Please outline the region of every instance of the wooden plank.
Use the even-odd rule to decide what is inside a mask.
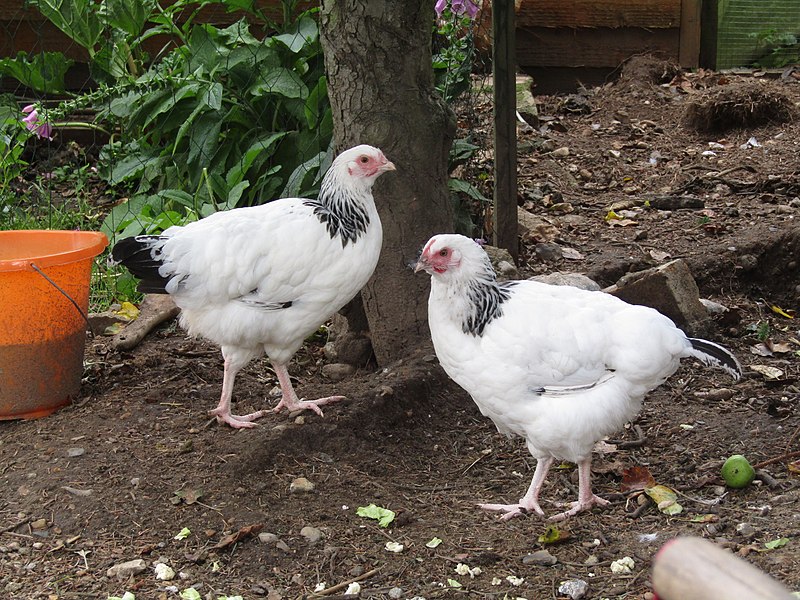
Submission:
[[[516,63],[514,2],[495,2],[493,14],[493,42],[494,146],[494,182],[493,245],[507,249],[516,260],[518,253],[517,181],[516,176]]]
[[[542,28],[517,29],[517,60],[519,65],[525,67],[616,67],[632,56],[645,53],[651,53],[664,58],[679,59],[679,29],[646,30],[639,28],[556,29]]]
[[[517,0],[516,22],[518,28],[537,27],[559,28],[604,27],[612,28],[625,27],[640,27],[652,29],[675,28],[681,24],[681,0],[605,0],[601,2],[594,0]],[[487,32],[491,30],[491,3],[485,2],[479,16],[480,28]]]
[[[685,68],[695,68],[699,66],[701,37],[701,22],[702,0],[682,0],[681,5],[681,15],[679,45],[679,64]]]

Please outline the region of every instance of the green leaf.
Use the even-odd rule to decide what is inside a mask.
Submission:
[[[784,546],[789,543],[790,539],[784,537],[767,542],[764,544],[766,548],[771,550],[779,548]]]
[[[180,596],[181,600],[203,600],[201,595],[195,588],[192,587],[185,589],[180,592]]]
[[[278,95],[288,98],[306,98],[308,95],[308,88],[297,73],[288,69],[281,67],[270,69],[263,73],[260,81],[250,88],[249,93],[254,96],[259,97],[271,94]]]
[[[19,52],[15,58],[3,58],[0,62],[0,73],[14,78],[24,85],[31,88],[44,93],[59,93],[65,90],[64,78],[67,71],[72,65],[74,61],[66,59],[60,52],[43,52],[29,57],[25,52]]]
[[[242,154],[241,158],[229,171],[226,177],[227,183],[231,187],[243,180],[244,176],[250,168],[258,156],[264,153],[271,154],[277,142],[286,136],[287,132],[280,132],[278,133],[270,133],[258,139],[249,146]]]
[[[95,53],[94,48],[98,41],[103,30],[103,26],[100,20],[100,14],[93,0],[29,0],[29,4],[37,9],[59,29],[75,42],[87,49],[92,57]]]
[[[222,209],[223,210],[228,210],[236,207],[245,189],[250,186],[250,182],[247,180],[243,180],[230,189],[228,193],[227,199]]]
[[[443,541],[442,539],[437,537],[434,537],[424,545],[428,548],[429,548],[433,549],[438,547]]]
[[[303,185],[304,181],[312,170],[318,170],[322,160],[326,153],[320,152],[303,163],[297,166],[291,174],[281,194],[282,197],[299,197],[304,190]]]
[[[195,124],[192,128],[190,136],[188,161],[192,167],[199,162],[206,166],[210,162],[219,142],[220,131],[222,124],[222,119],[217,115],[213,113],[204,113],[196,119]]]
[[[487,203],[492,201],[482,194],[479,189],[464,180],[457,178],[450,178],[448,182],[448,187],[451,192],[458,193],[462,193],[475,200]]]
[[[319,29],[315,20],[310,15],[303,15],[287,32],[273,37],[273,39],[280,42],[286,46],[291,52],[296,54],[309,44],[316,42],[319,34]]]
[[[449,586],[455,588],[460,588],[464,586],[461,583],[456,580],[449,578],[448,577],[447,582]]]
[[[556,525],[548,525],[544,534],[538,536],[538,542],[542,544],[556,544],[564,541],[571,537],[568,532],[562,532]]]
[[[380,507],[374,504],[371,504],[365,507],[358,507],[356,513],[358,516],[378,520],[378,524],[382,527],[386,527],[395,519],[395,512],[385,508]]]
[[[189,528],[183,527],[179,533],[174,536],[174,539],[178,540],[182,540],[188,538],[191,533],[191,532]]]
[[[141,32],[148,17],[152,11],[155,5],[155,0],[105,0],[106,12],[108,23],[124,31],[131,36],[138,36]]]
[[[316,86],[312,89],[305,103],[304,108],[307,123],[309,129],[314,129],[320,120],[321,115],[324,113],[328,106],[327,99],[327,80],[325,76],[319,78]]]
[[[201,98],[201,100],[205,105],[214,110],[218,110],[222,107],[223,88],[221,83],[215,82],[205,90]]]

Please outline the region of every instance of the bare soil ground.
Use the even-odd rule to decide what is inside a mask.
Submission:
[[[236,431],[209,421],[206,413],[218,400],[223,365],[217,350],[166,324],[129,353],[113,352],[106,337],[88,339],[83,393],[72,405],[40,420],[0,422],[0,597],[11,599],[79,599],[135,594],[136,599],[173,599],[192,586],[202,597],[284,598],[339,597],[358,579],[361,598],[560,598],[560,582],[577,578],[588,582],[587,598],[652,598],[650,561],[663,542],[677,535],[703,536],[734,551],[797,591],[800,587],[800,491],[796,460],[800,457],[799,323],[770,309],[773,305],[787,312],[800,306],[800,160],[800,122],[760,122],[722,131],[700,133],[682,123],[688,104],[733,84],[760,85],[767,97],[786,96],[793,108],[800,100],[800,83],[789,73],[786,78],[672,73],[661,80],[662,63],[631,64],[616,83],[568,97],[539,97],[542,130],[520,130],[520,205],[549,224],[525,235],[520,267],[524,276],[564,269],[581,272],[608,286],[621,275],[680,257],[689,263],[703,296],[731,309],[715,319],[714,338],[736,352],[747,376],[735,385],[723,375],[688,362],[664,385],[649,396],[639,417],[594,458],[595,491],[613,501],[609,508],[582,514],[560,525],[560,543],[541,543],[547,525],[534,516],[505,522],[475,508],[477,501],[514,502],[527,489],[534,464],[520,440],[501,437],[465,394],[446,380],[428,347],[389,368],[362,371],[337,385],[321,377],[322,348],[312,344],[299,353],[290,369],[303,396],[317,397],[335,390],[350,399],[326,408],[324,419],[312,414],[268,416],[256,430]],[[676,490],[683,512],[669,517],[639,493],[622,491],[622,473],[633,466],[645,466],[658,482]],[[249,366],[236,381],[237,410],[247,411],[273,402],[274,375],[264,361]],[[754,484],[742,490],[725,489],[718,473],[722,460],[734,453],[745,454],[763,473]],[[552,473],[543,491],[543,507],[550,512],[577,495],[575,467],[565,465]],[[396,511],[396,519],[385,529],[355,511],[371,503]],[[147,570],[122,579],[106,574],[110,566],[142,558]],[[628,555],[635,563],[630,574],[613,574],[610,563]],[[161,561],[178,573],[173,580],[158,580],[153,566]],[[750,365],[778,367],[784,374],[770,381]],[[313,491],[293,492],[289,486],[302,476],[314,485]],[[555,564],[537,565],[529,555],[547,549]],[[482,570],[473,576],[456,570],[459,563]],[[387,541],[404,545],[401,553],[387,550]],[[764,544],[786,538],[771,550]]]

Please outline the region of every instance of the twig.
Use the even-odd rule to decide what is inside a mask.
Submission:
[[[0,529],[0,534],[8,533],[11,532],[18,527],[27,523],[31,521],[31,517],[28,517],[15,524]]]
[[[637,423],[633,428],[635,433],[637,434],[637,439],[629,441],[623,441],[617,444],[616,444],[618,449],[626,449],[640,447],[646,443],[647,439],[641,427]]]
[[[752,465],[755,470],[760,469],[771,464],[795,457],[800,456],[800,450],[797,451],[789,452],[783,454]]]
[[[380,571],[380,568],[376,568],[366,572],[359,576],[347,581],[342,582],[324,590],[318,592],[314,592],[311,596],[325,596],[333,594],[340,590],[345,588],[352,583],[362,581],[374,575]]]

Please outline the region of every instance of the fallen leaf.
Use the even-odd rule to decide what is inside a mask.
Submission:
[[[796,460],[787,464],[787,468],[791,473],[800,474],[800,460]]]
[[[669,253],[662,251],[653,249],[649,251],[651,257],[658,262],[662,262],[672,257]]]
[[[560,543],[568,540],[571,536],[569,532],[560,530],[556,525],[548,525],[543,535],[538,535],[538,542],[546,545],[551,544],[549,545]]]
[[[439,546],[443,541],[442,539],[437,537],[434,537],[424,545],[427,547],[433,549]]]
[[[124,319],[130,321],[135,320],[138,316],[140,311],[136,306],[129,302],[126,301],[121,303],[120,309],[113,313]]]
[[[771,550],[779,548],[784,546],[789,543],[789,539],[784,537],[767,542],[763,545],[768,549]]]
[[[456,580],[452,579],[448,579],[447,581],[449,586],[454,588],[458,588],[463,587],[461,583]]]
[[[178,540],[182,540],[187,538],[191,533],[190,529],[185,527],[183,528],[182,528],[180,532],[174,536],[174,539]]]
[[[645,488],[645,492],[656,504],[660,511],[668,515],[675,515],[681,513],[683,510],[682,506],[677,502],[677,494],[670,488],[660,484],[651,487]]]
[[[189,488],[174,491],[174,497],[170,500],[174,504],[178,504],[182,501],[189,505],[193,504],[198,501],[205,493],[201,490],[197,490]]]
[[[773,353],[767,345],[766,343],[758,343],[750,348],[751,353],[759,356],[766,357],[773,356]]]
[[[719,521],[719,516],[714,514],[707,514],[697,515],[690,519],[690,522],[697,523],[710,523]]]
[[[247,526],[246,526],[233,533],[223,537],[219,542],[211,547],[214,549],[223,549],[235,543],[236,543],[249,536],[254,535],[263,529],[263,523],[259,523]]]
[[[772,305],[771,308],[772,311],[779,315],[789,319],[793,319],[795,314],[795,310],[787,309],[785,310],[780,307],[776,305]]]
[[[562,257],[568,259],[575,260],[579,260],[585,258],[580,252],[573,248],[568,247],[563,249],[562,250]]]
[[[633,226],[639,223],[631,219],[621,219],[619,220],[614,220],[608,221],[608,224],[613,227],[624,227]]]
[[[655,479],[646,467],[640,466],[635,466],[624,470],[621,485],[622,492],[641,490],[652,487],[656,485]]]
[[[753,364],[749,366],[753,370],[761,374],[768,379],[772,380],[776,380],[781,378],[785,374],[782,370],[778,368],[765,365],[757,364]]]
[[[395,519],[395,512],[385,508],[372,504],[371,504],[365,507],[358,507],[356,513],[359,516],[377,520],[380,527],[386,527]]]

